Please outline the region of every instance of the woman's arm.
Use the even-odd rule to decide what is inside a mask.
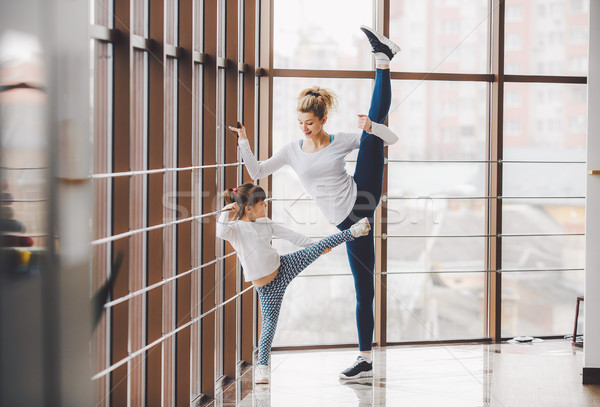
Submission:
[[[396,134],[388,127],[383,124],[377,123],[370,120],[368,116],[364,115],[358,115],[358,127],[365,131],[378,137],[384,141],[384,145],[391,145],[397,142],[398,138]]]
[[[250,175],[255,181],[263,178],[273,173],[284,165],[288,163],[287,156],[284,149],[280,150],[270,158],[261,163],[257,161],[250,147],[245,128],[239,121],[237,124],[237,128],[229,126],[230,130],[238,135],[238,142],[243,160]]]
[[[286,147],[285,147],[277,152],[271,157],[261,163],[257,161],[250,147],[247,139],[240,139],[238,142],[241,155],[251,178],[256,181],[270,175],[288,163],[287,155],[285,151]]]
[[[315,243],[315,241],[300,233],[291,230],[277,224],[269,219],[269,223],[271,226],[274,236],[288,241],[300,247],[307,247]]]

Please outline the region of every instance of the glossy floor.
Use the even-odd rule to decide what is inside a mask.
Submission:
[[[571,346],[570,342],[563,340],[552,340],[529,344],[479,344],[436,346],[399,346],[374,350],[375,378],[343,383],[338,380],[338,372],[351,364],[357,352],[346,350],[279,352],[272,354],[272,376],[270,385],[252,385],[252,369],[248,369],[238,380],[225,388],[209,406],[285,406],[442,406],[446,407],[493,406],[505,407],[536,406],[551,407],[600,406],[600,386],[581,385],[582,350]]]

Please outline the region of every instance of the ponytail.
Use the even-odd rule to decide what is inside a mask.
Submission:
[[[223,194],[224,200],[226,204],[237,203],[239,210],[234,219],[239,219],[244,216],[246,207],[255,205],[256,203],[264,201],[266,198],[266,194],[263,188],[260,187],[251,183],[246,183],[235,188],[230,188],[224,191]]]

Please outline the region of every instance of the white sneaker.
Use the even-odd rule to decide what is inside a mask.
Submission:
[[[254,383],[257,384],[268,384],[270,379],[270,370],[268,365],[256,365],[254,369]]]
[[[361,219],[349,228],[353,237],[357,238],[358,237],[367,235],[371,229],[370,223],[369,222],[367,218],[366,217]]]

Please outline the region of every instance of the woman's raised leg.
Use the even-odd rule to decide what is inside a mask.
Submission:
[[[363,131],[354,175],[354,179],[357,186],[358,197],[364,202],[360,209],[370,209],[374,211],[378,204],[381,197],[384,165],[384,154],[383,141],[378,137]],[[369,114],[369,118],[373,121],[379,123],[383,123],[387,116],[391,102],[391,81],[389,69],[383,70],[377,69],[374,89]]]

